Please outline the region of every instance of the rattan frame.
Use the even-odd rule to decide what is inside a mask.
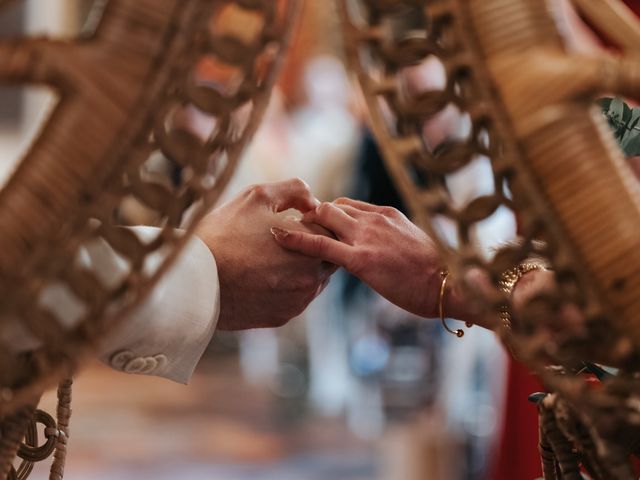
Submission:
[[[546,478],[575,478],[580,461],[597,478],[632,478],[627,456],[637,447],[640,390],[633,375],[640,353],[640,334],[635,313],[640,305],[640,256],[634,255],[640,240],[640,191],[592,101],[603,92],[637,97],[640,89],[640,66],[632,55],[584,57],[568,52],[550,1],[540,0],[341,0],[348,56],[362,86],[374,130],[395,179],[419,223],[433,236],[454,275],[464,283],[467,270],[480,267],[497,283],[501,273],[534,253],[550,259],[558,279],[558,290],[529,304],[512,333],[500,332],[522,358],[542,375],[554,394],[540,403],[541,441]],[[262,112],[287,35],[296,3],[261,0],[110,0],[95,37],[71,43],[37,40],[0,42],[0,78],[14,83],[42,83],[56,87],[62,102],[7,187],[0,194],[0,284],[5,300],[0,307],[0,329],[5,318],[17,317],[44,345],[24,361],[0,351],[0,416],[6,416],[0,442],[0,475],[7,470],[22,438],[18,430],[26,428],[40,392],[63,374],[73,372],[86,353],[125,312],[141,301],[187,239],[172,233],[188,206],[198,204],[189,231],[219,195]],[[79,248],[100,237],[131,262],[130,275],[116,288],[107,288],[74,263]],[[487,260],[473,244],[473,227],[504,206],[520,215],[523,239]],[[491,159],[496,190],[457,210],[446,188],[445,177],[463,168],[479,154]],[[470,116],[472,135],[439,151],[431,151],[420,136],[423,123],[451,103]],[[640,37],[640,25],[628,19],[616,0],[574,0],[579,8],[630,52]],[[162,234],[147,246],[113,221],[124,198],[132,196],[161,216]],[[78,329],[68,332],[37,301],[42,290],[55,283],[62,283],[89,308]],[[195,63],[208,54],[243,71],[243,84],[229,97],[190,80]],[[436,56],[446,69],[446,89],[408,94],[399,80],[404,68]],[[171,127],[171,113],[189,103],[218,118],[218,129],[206,140]],[[153,151],[160,151],[186,174],[174,189],[144,180],[139,168]],[[579,308],[586,320],[584,332],[553,335],[537,326],[566,304]],[[594,392],[573,373],[588,358],[624,367],[623,373]],[[256,36],[226,21],[227,33],[209,30],[208,22],[230,5],[242,19],[257,14],[264,21]],[[487,315],[496,315],[509,299],[499,293],[480,295],[467,283],[467,290],[486,306]],[[170,253],[162,267],[150,277],[141,274],[145,256],[169,246]],[[432,220],[444,216],[456,225],[458,244],[452,247]],[[239,128],[233,122],[234,111],[247,104],[253,107],[252,121]],[[266,73],[259,71],[257,58],[276,47]],[[117,313],[105,317],[106,307],[118,305]],[[72,137],[84,131],[85,143]],[[562,368],[546,369],[551,360]],[[607,444],[606,453],[594,446]]]
[[[370,115],[370,123],[396,183],[419,224],[432,236],[452,273],[493,319],[510,306],[510,299],[498,290],[480,293],[466,275],[480,268],[498,286],[502,274],[533,255],[549,259],[558,281],[557,289],[536,297],[520,313],[513,330],[496,321],[498,332],[514,352],[544,379],[553,396],[541,404],[541,449],[545,463],[545,479],[579,478],[578,465],[582,463],[596,479],[633,478],[627,456],[636,449],[639,387],[633,376],[638,364],[640,341],[637,315],[640,299],[640,189],[593,100],[607,93],[636,97],[640,92],[640,63],[632,50],[640,34],[640,25],[620,2],[576,0],[577,7],[613,39],[624,37],[624,55],[585,56],[570,52],[562,32],[568,30],[555,8],[559,3],[545,0],[345,0],[341,3],[349,61],[358,78]],[[448,176],[461,171],[478,157],[489,158],[494,176],[494,193],[477,197],[460,208],[445,186]],[[488,257],[474,242],[474,227],[490,217],[499,208],[507,208],[519,216],[522,238]],[[423,125],[451,105],[468,116],[471,126],[469,135],[433,150],[423,138]],[[439,61],[447,76],[444,88],[410,92],[403,81],[406,70],[429,59]],[[594,389],[582,379],[583,361],[596,361],[623,367],[621,376],[609,378],[602,388]],[[582,330],[552,330],[547,327],[563,308],[578,308],[585,320]],[[454,227],[457,241],[452,242],[435,220],[444,218]]]
[[[29,462],[15,472],[10,464],[18,451],[29,451],[30,437],[20,446],[41,394],[64,377],[73,374],[110,329],[114,328],[146,295],[171,264],[200,219],[215,202],[234,171],[241,152],[259,125],[298,11],[299,0],[112,0],[100,3],[100,23],[93,34],[69,42],[32,37],[0,41],[0,79],[6,84],[39,84],[55,89],[60,101],[0,195],[0,292],[0,331],[17,320],[42,346],[28,354],[12,355],[10,345],[0,345],[0,478],[26,478],[30,472]],[[96,241],[106,242],[130,267],[126,276],[115,285],[105,284],[77,260],[80,250]],[[26,461],[38,461],[53,453],[52,480],[62,478],[68,431],[70,383],[61,382],[58,420],[48,427],[57,440],[53,448],[37,458],[27,454]],[[69,329],[39,300],[50,287],[62,288],[85,308],[75,328]],[[123,226],[134,223],[120,205],[132,199],[157,214],[160,235],[145,244]],[[207,138],[200,138],[173,121],[177,111],[193,107],[210,117],[215,127]],[[197,71],[204,62],[215,63],[217,70],[233,70],[233,85],[204,83]],[[151,156],[161,154],[173,167],[166,178],[146,177],[143,166]],[[159,269],[145,274],[145,258],[160,251],[165,256]],[[6,7],[11,0],[0,1],[0,8]],[[185,235],[175,230],[179,225],[187,231]]]

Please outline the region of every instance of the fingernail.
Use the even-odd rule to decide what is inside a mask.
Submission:
[[[282,239],[286,238],[289,234],[290,233],[286,230],[278,227],[271,227],[270,231],[273,236],[277,239]]]

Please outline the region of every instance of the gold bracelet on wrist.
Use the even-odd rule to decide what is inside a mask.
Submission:
[[[502,292],[509,298],[514,290],[516,285],[525,274],[535,270],[539,270],[544,271],[549,269],[549,263],[540,258],[533,258],[523,261],[514,267],[503,272],[498,283],[498,289]],[[499,316],[503,329],[507,332],[511,331],[512,327],[512,317],[507,303],[500,306]]]
[[[440,270],[440,275],[442,280],[439,295],[439,299],[438,306],[440,319],[443,326],[446,331],[460,338],[464,336],[465,332],[461,329],[452,330],[446,323],[446,321],[444,309],[447,281],[449,277],[449,273],[447,269]],[[465,322],[466,326],[470,328],[473,324],[469,322]]]

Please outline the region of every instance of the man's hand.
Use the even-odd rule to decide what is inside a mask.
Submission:
[[[289,230],[321,235],[325,235],[326,231],[320,227],[307,225],[281,213],[292,208],[305,212],[312,211],[319,203],[310,192],[308,186],[298,178],[287,181],[250,187],[236,198],[216,209],[203,220],[196,233],[212,251],[216,259],[220,279],[221,309],[217,329],[230,330],[280,326],[301,313],[306,307],[324,288],[335,268],[317,259],[284,250],[274,243],[270,231],[273,226]]]

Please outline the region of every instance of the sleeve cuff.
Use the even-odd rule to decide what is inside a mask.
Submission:
[[[189,240],[169,271],[161,278],[146,301],[129,314],[116,331],[109,335],[103,346],[101,359],[113,368],[124,372],[160,376],[183,384],[187,383],[210,341],[216,326],[220,309],[219,279],[214,256],[204,243],[195,234]],[[133,227],[136,234],[142,238],[153,237],[156,229],[149,227]],[[148,262],[160,264],[161,257],[149,258]],[[155,269],[158,265],[148,264],[145,269]]]

